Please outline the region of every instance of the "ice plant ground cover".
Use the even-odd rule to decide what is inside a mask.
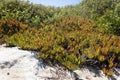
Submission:
[[[17,47],[6,47],[2,45],[1,47],[0,45],[0,80],[77,80],[109,80],[120,80],[120,69],[116,69],[116,75],[113,75],[113,77],[109,78],[102,73],[102,71],[98,70],[95,68],[91,67],[87,67],[81,68],[72,72],[68,70],[64,70],[63,68],[58,66],[54,67],[53,67],[46,65],[45,64],[41,59],[36,59],[38,58],[34,55],[37,54],[33,51],[29,51],[21,50]]]

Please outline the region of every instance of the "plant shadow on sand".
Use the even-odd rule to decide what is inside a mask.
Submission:
[[[92,77],[103,77],[104,76],[105,77],[106,76],[108,80],[117,80],[115,76],[119,77],[120,75],[120,68],[113,68],[113,72],[114,72],[112,76],[107,76],[104,74],[100,72],[102,71],[98,66],[86,65],[82,65],[81,67],[80,65],[80,70],[84,71],[86,69],[92,73],[96,74]]]
[[[85,79],[80,79],[79,73],[78,75],[75,71],[74,71],[67,68],[63,65],[62,65],[58,62],[59,63],[55,65],[51,64],[53,63],[48,61],[50,60],[45,61],[40,58],[37,56],[37,52],[35,51],[31,51],[31,54],[34,54],[34,57],[39,61],[38,66],[40,66],[40,68],[45,69],[46,69],[47,65],[48,66],[55,68],[56,71],[52,71],[51,69],[51,72],[57,75],[67,75],[66,72],[68,72],[72,75],[70,76],[73,76],[75,80],[83,80]],[[84,71],[85,69],[92,73],[94,73],[94,76],[92,77],[103,77],[103,74],[101,74],[101,68],[100,70],[99,66],[95,66],[86,64],[82,65],[81,65],[79,70]],[[120,72],[119,74],[120,69],[119,68],[115,68],[113,69],[114,71],[114,75],[112,76],[108,76],[108,78],[107,76],[108,80],[118,80],[113,76],[115,75],[116,76],[120,76]],[[46,77],[48,80],[49,78],[48,76],[48,78]],[[52,78],[55,79],[57,78]]]

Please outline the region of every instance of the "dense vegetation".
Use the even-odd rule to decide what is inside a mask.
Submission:
[[[116,67],[120,67],[120,13],[120,0],[115,0],[113,3],[113,0],[84,0],[79,4],[75,6],[68,6],[63,8],[47,7],[46,7],[42,5],[31,4],[28,2],[21,1],[17,0],[0,0],[0,43],[6,43],[10,46],[18,46],[22,48],[22,49],[33,50],[37,51],[38,53],[37,55],[49,63],[52,63],[52,65],[59,64],[64,66],[69,69],[73,70],[78,69],[80,65],[90,65],[95,66],[102,70],[106,75],[110,76],[114,73],[113,68]]]

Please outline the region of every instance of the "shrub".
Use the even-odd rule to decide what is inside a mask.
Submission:
[[[106,12],[103,16],[99,18],[97,22],[98,22],[98,26],[101,30],[102,29],[107,33],[115,34],[116,35],[120,35],[120,16],[117,16],[119,15],[112,12],[113,11],[110,11]]]
[[[47,22],[50,22],[50,18],[53,17],[54,13],[55,12],[53,7],[46,7],[40,4],[39,5],[37,4],[33,4],[26,0],[27,1],[21,0],[3,0],[5,1],[0,1],[0,19],[11,18],[13,18],[25,24],[29,24],[27,25],[32,26],[38,28],[40,27],[40,23],[46,23],[47,25]]]
[[[8,39],[7,42],[8,43],[13,45],[22,47],[24,49],[30,49],[38,51],[38,56],[42,58],[43,60],[52,62],[52,64],[56,64],[61,63],[59,64],[63,65],[69,69],[74,70],[80,67],[78,66],[84,63],[85,64],[86,64],[99,67],[99,68],[103,70],[106,75],[111,75],[112,71],[112,68],[119,66],[120,58],[120,37],[112,35],[105,34],[104,32],[99,31],[99,29],[95,28],[90,21],[82,18],[69,17],[69,16],[57,20],[52,24],[48,26],[48,25],[38,30],[37,30],[33,28],[25,30],[24,32],[15,34]],[[106,72],[110,71],[109,72],[109,73]]]
[[[4,41],[5,38],[10,36],[14,34],[27,28],[27,25],[23,24],[18,21],[14,19],[7,19],[3,20],[0,20],[0,34],[1,42],[5,42]]]

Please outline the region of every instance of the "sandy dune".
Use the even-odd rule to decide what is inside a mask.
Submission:
[[[83,68],[79,70],[77,70],[73,72],[68,71],[64,71],[61,67],[51,67],[46,65],[41,61],[43,60],[38,60],[35,55],[35,52],[30,51],[20,50],[16,47],[11,48],[5,47],[4,46],[6,45],[2,45],[1,47],[0,45],[0,80],[75,80],[76,77],[80,79],[78,80],[109,80],[100,70],[100,74],[99,75],[97,74],[95,69],[89,67],[87,68]],[[116,74],[118,75],[114,75],[114,77],[112,77],[112,80],[120,80],[120,73]],[[116,69],[118,70],[120,69]],[[117,71],[119,72],[120,72],[120,71]]]

